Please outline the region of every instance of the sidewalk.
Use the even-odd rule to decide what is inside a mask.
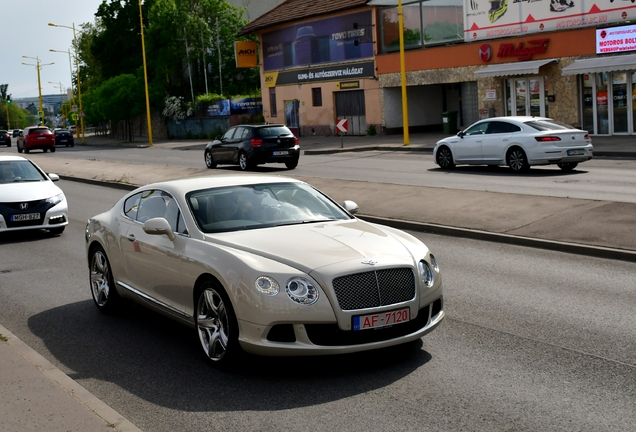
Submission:
[[[281,173],[306,181],[330,195],[339,203],[348,198],[356,201],[361,210],[360,218],[404,229],[486,240],[548,249],[591,256],[636,262],[636,204],[459,190],[331,179],[304,177],[291,171]],[[0,415],[3,420],[0,430],[95,431],[104,430],[133,431],[137,428],[88,392],[0,326],[0,334],[9,340],[0,342]],[[153,182],[184,177],[221,175],[224,171],[199,168],[148,165],[54,157],[48,154],[32,153],[27,156],[48,172],[53,172],[67,179],[100,184],[104,182],[126,190]],[[388,150],[403,151],[430,151],[443,134],[412,134],[410,146],[404,146],[402,136],[350,137],[301,137],[301,147],[305,154],[348,151]],[[636,137],[592,137],[596,156],[617,157],[636,159]],[[207,141],[179,141],[155,140],[153,147],[157,149],[189,148],[203,150]],[[148,147],[148,143],[120,143],[103,137],[87,137],[87,145]],[[82,145],[78,138],[75,145]]]

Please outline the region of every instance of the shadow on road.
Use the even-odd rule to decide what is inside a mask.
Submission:
[[[230,371],[218,370],[204,357],[195,331],[132,303],[126,303],[116,315],[101,314],[89,300],[54,308],[31,317],[28,324],[33,334],[41,338],[52,355],[68,368],[77,372],[68,375],[75,380],[100,380],[110,382],[146,401],[180,411],[214,411],[281,410],[322,404],[343,399],[390,385],[408,375],[431,360],[431,355],[422,349],[422,340],[392,348],[348,355],[322,357],[259,357],[246,355],[240,366]]]

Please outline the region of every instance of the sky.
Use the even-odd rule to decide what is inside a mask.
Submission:
[[[42,95],[60,93],[60,83],[65,89],[71,86],[71,75],[67,50],[73,55],[73,29],[47,26],[50,22],[70,27],[74,24],[77,31],[80,24],[95,21],[94,15],[103,0],[0,0],[3,19],[0,31],[2,38],[0,42],[0,84],[9,84],[7,92],[14,99],[29,97],[38,97],[38,80],[36,67],[23,65],[23,62],[35,65],[38,61],[21,56],[39,57],[41,65],[52,62],[56,64],[42,66],[41,73]],[[49,52],[50,49],[64,51],[63,53]],[[73,58],[73,73],[75,73]]]

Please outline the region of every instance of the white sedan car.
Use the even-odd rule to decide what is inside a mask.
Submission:
[[[508,165],[512,171],[518,172],[528,170],[529,166],[555,164],[564,171],[573,170],[579,163],[593,159],[593,148],[591,139],[587,132],[548,118],[536,117],[513,116],[489,118],[477,122],[455,136],[446,138],[437,142],[433,152],[436,163],[443,169],[450,169],[460,164],[483,165]]]
[[[358,207],[350,200],[340,206],[311,186],[298,180],[275,176],[230,175],[169,181],[145,186],[126,195],[109,210],[88,220],[86,228],[86,247],[92,297],[98,309],[106,312],[117,307],[122,298],[130,299],[195,328],[204,354],[216,365],[226,364],[243,351],[260,355],[315,355],[347,353],[398,345],[420,338],[437,327],[444,317],[441,276],[437,262],[427,247],[416,238],[399,230],[362,221],[353,216]]]
[[[60,188],[52,183],[59,180],[59,176],[52,173],[47,174],[31,161],[23,157],[1,155],[0,160],[0,233],[14,231],[33,229],[46,229],[52,234],[61,234],[68,223],[68,205],[64,194]]]

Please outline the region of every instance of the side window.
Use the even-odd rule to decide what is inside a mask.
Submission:
[[[242,139],[246,139],[250,138],[251,134],[251,129],[249,128],[243,128],[243,132],[241,137]]]
[[[505,122],[493,121],[495,122],[490,122],[487,133],[489,134],[510,133],[519,131],[520,129],[519,127],[513,124]]]
[[[165,217],[167,208],[166,201],[162,195],[162,192],[157,190],[152,190],[148,191],[141,192],[141,199],[139,203],[139,209],[137,213],[137,221],[142,222],[142,223],[150,219],[158,217]]]
[[[136,219],[140,198],[142,193],[140,192],[130,197],[124,202],[123,211],[124,215],[134,220]]]
[[[512,133],[521,131],[521,129],[519,126],[509,123],[501,123],[504,125],[505,131],[505,132]]]
[[[465,131],[464,135],[474,135],[485,134],[487,129],[490,122],[484,122],[472,126]]]
[[[229,130],[223,135],[222,140],[227,141],[227,140],[231,140],[234,133],[236,129],[237,128],[232,128]]]

